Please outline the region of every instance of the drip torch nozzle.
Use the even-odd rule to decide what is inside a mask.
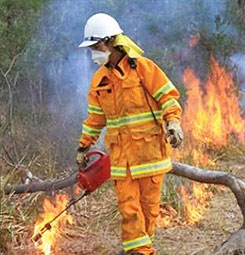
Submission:
[[[50,230],[52,227],[49,221],[48,223],[46,223],[42,229],[41,229],[39,233],[35,235],[32,239],[35,243],[36,242],[41,238],[42,238],[42,234],[48,230]]]
[[[32,239],[35,243],[36,242],[41,238],[42,238],[42,235],[39,233],[35,235]]]
[[[39,233],[35,235],[32,239],[35,243],[36,242],[41,238],[42,238],[42,234],[46,232],[46,231],[51,229],[52,228],[51,223],[54,221],[62,214],[73,205],[83,198],[84,197],[90,194],[92,192],[87,190],[80,196],[80,197],[75,200],[74,200],[63,210],[57,215],[49,222],[45,224],[43,228],[39,231]]]

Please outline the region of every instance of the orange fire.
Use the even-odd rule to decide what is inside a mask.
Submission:
[[[175,225],[180,225],[180,223],[178,217],[178,212],[172,207],[170,205],[164,204],[165,205],[160,205],[160,213],[158,217],[157,216],[156,225],[159,227],[164,227],[166,228],[171,227]]]
[[[193,183],[193,193],[191,198],[190,195],[185,187],[183,186],[180,187],[180,192],[182,196],[183,204],[185,212],[185,224],[193,225],[199,221],[202,217],[203,214],[207,209],[209,205],[209,200],[212,196],[212,192],[208,192],[208,185],[206,184],[201,184]]]
[[[216,148],[216,149],[227,146],[232,140],[237,142],[235,143],[245,144],[245,120],[242,116],[242,112],[239,105],[238,90],[230,74],[225,69],[219,65],[212,55],[210,59],[211,63],[210,69],[211,71],[206,83],[202,84],[200,80],[195,74],[193,70],[189,68],[186,69],[183,75],[183,80],[187,88],[187,100],[184,109],[182,121],[182,126],[185,136],[183,149],[176,151],[174,156],[177,160],[181,160],[185,158],[192,159],[195,166],[202,165],[215,166],[215,161],[211,159],[206,152],[208,148]]]
[[[184,144],[182,148],[174,151],[174,158],[178,161],[184,161],[197,166],[216,166],[216,159],[209,156],[207,152],[209,148],[218,149],[226,146],[230,143],[235,141],[236,143],[245,144],[245,120],[242,116],[242,112],[240,108],[237,88],[229,72],[219,65],[213,56],[211,56],[210,74],[205,85],[201,82],[192,69],[187,68],[183,75],[183,80],[187,88],[187,100],[184,109],[182,121],[182,126],[184,133]],[[204,212],[208,206],[208,201],[212,194],[208,191],[206,186],[202,184],[194,184],[191,196],[183,186],[180,190],[186,218],[184,224],[194,224],[200,220]],[[177,221],[178,215],[168,208],[162,207],[158,221],[158,225],[165,227],[182,224],[183,221]],[[190,43],[194,46],[198,41],[198,37],[192,37]]]
[[[178,225],[193,225],[197,223],[201,219],[204,212],[208,209],[209,205],[209,201],[212,196],[212,192],[208,191],[209,185],[207,184],[201,184],[193,182],[192,185],[192,192],[188,192],[187,188],[183,186],[180,186],[179,190],[182,197],[183,204],[184,218],[180,218],[180,215],[170,206],[166,204],[160,207],[160,214],[157,220],[157,226],[166,228],[171,227]]]
[[[51,223],[52,228],[43,233],[41,240],[40,241],[42,242],[36,242],[35,244],[38,249],[43,252],[44,255],[50,255],[51,253],[51,249],[55,249],[55,245],[57,245],[60,239],[62,232],[62,231],[68,222],[70,225],[73,221],[72,216],[65,212],[62,214],[54,221]],[[33,236],[34,236],[39,233],[46,223],[50,222],[58,213],[65,209],[69,201],[69,197],[67,195],[63,194],[60,194],[56,195],[56,200],[55,204],[52,204],[49,200],[45,199],[44,202],[44,212],[40,216],[41,219],[35,224],[34,232]]]
[[[222,67],[216,61],[212,55],[210,59],[211,63],[211,72],[206,84],[202,85],[200,81],[196,76],[193,70],[189,68],[184,72],[183,79],[184,82],[187,86],[187,93],[188,97],[184,112],[182,124],[185,134],[192,137],[196,142],[203,143],[214,146],[227,146],[233,134],[240,143],[245,143],[245,121],[242,117],[242,113],[239,104],[238,93],[237,88],[232,79],[231,75]]]

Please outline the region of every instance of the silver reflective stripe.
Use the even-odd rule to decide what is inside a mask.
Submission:
[[[126,175],[126,167],[111,166],[111,175],[117,177],[115,176],[120,177],[125,177]]]
[[[138,238],[123,242],[123,247],[124,251],[128,251],[136,248],[139,247],[146,245],[151,245],[152,243],[148,235],[146,235]]]
[[[102,108],[94,105],[89,104],[88,107],[88,113],[89,113],[92,114],[90,113],[96,114],[103,115],[104,113]]]
[[[129,166],[130,172],[132,177],[135,177],[144,175],[157,174],[159,173],[160,174],[164,172],[168,171],[172,169],[172,163],[170,158],[168,158],[166,159],[161,161],[143,164],[139,165]],[[116,177],[126,177],[126,167],[115,166],[111,166],[111,176]]]
[[[181,107],[177,100],[173,99],[171,99],[169,100],[164,103],[163,103],[161,107],[163,111],[163,116],[166,112],[167,111],[172,107],[174,107],[174,106],[178,108],[182,108]]]
[[[100,135],[102,128],[100,129],[92,128],[88,126],[85,124],[83,124],[82,129],[82,134],[88,135],[92,137],[95,137]]]
[[[151,237],[150,235],[150,239],[153,245],[154,242],[154,235],[152,235]]]
[[[126,116],[124,116],[114,119],[107,119],[107,128],[118,128],[124,126],[130,125],[143,123],[145,122],[154,120],[151,112],[145,112],[143,113]],[[154,111],[154,113],[157,119],[161,119],[162,114],[161,111]]]
[[[161,161],[144,164],[135,166],[130,166],[131,175],[133,176],[145,174],[150,173],[154,173],[158,172],[160,173],[164,171],[170,170],[172,167],[172,163],[170,158],[168,158],[166,159]]]
[[[169,81],[165,84],[153,94],[153,98],[154,97],[156,101],[159,101],[162,96],[167,94],[172,90],[176,90],[175,86],[173,85],[171,81]]]

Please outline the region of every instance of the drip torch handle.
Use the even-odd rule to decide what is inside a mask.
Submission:
[[[105,153],[101,151],[97,150],[93,150],[95,151],[91,151],[87,153],[86,154],[87,159],[88,158],[94,155],[100,155],[101,157],[105,155]]]

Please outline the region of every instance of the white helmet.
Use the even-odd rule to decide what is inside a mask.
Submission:
[[[110,37],[119,34],[121,34],[123,31],[120,27],[118,23],[114,18],[107,14],[103,13],[97,13],[89,18],[86,23],[84,31],[84,41],[78,46],[81,47],[85,47],[93,45],[107,37]]]

